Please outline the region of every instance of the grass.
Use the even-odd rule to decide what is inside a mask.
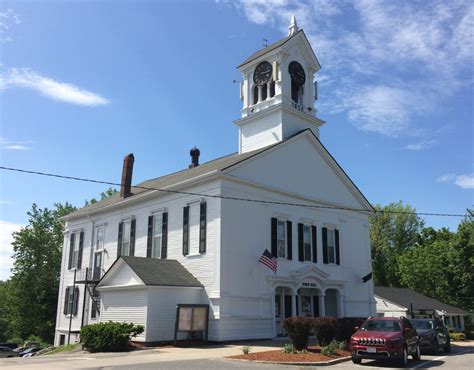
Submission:
[[[55,348],[51,351],[45,354],[46,355],[50,355],[65,352],[70,352],[77,348],[78,348],[82,345],[80,344],[67,344],[69,345],[60,346]]]

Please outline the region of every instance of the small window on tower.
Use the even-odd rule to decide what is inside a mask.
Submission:
[[[266,83],[261,86],[262,97],[262,101],[265,101],[267,98],[268,88]]]
[[[253,93],[253,104],[257,104],[258,102],[258,86],[254,86]]]
[[[272,80],[270,83],[270,98],[274,97],[275,95],[275,81]]]

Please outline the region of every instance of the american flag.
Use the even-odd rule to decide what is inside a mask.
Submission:
[[[277,268],[277,259],[274,257],[272,255],[266,248],[258,261],[263,264],[269,268],[276,274]]]

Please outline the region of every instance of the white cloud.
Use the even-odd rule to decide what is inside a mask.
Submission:
[[[457,175],[452,173],[448,173],[441,176],[437,179],[437,182],[446,183],[451,183],[456,185],[464,189],[474,189],[474,173]]]
[[[5,221],[0,221],[0,280],[6,280],[11,275],[11,271],[10,271],[13,266],[13,260],[12,258],[13,248],[11,244],[13,240],[12,233],[19,230],[23,225]]]
[[[29,69],[21,68],[12,68],[0,73],[0,91],[12,87],[20,87],[34,90],[52,99],[69,103],[85,106],[95,106],[108,104],[109,100],[98,94],[83,89],[71,84],[57,81],[53,79],[43,76]]]
[[[0,11],[0,44],[12,41],[12,37],[10,35],[9,31],[12,26],[20,24],[22,22],[18,14],[15,13],[13,9],[7,9],[4,11]]]
[[[13,141],[5,139],[0,137],[0,146],[2,149],[15,150],[29,150],[32,143],[32,141]]]
[[[321,83],[319,107],[320,112],[346,112],[351,122],[360,129],[392,136],[406,134],[412,136],[434,131],[421,128],[415,118],[441,108],[443,99],[470,83],[470,70],[474,56],[474,3],[467,1],[454,1],[434,0],[427,6],[423,2],[380,0],[330,1],[326,0],[281,0],[275,1],[269,0],[249,1],[241,0],[238,6],[252,23],[273,25],[286,34],[291,14],[295,14],[299,25],[304,29],[324,69],[324,79]]]
[[[409,144],[404,147],[404,149],[410,150],[413,151],[419,151],[431,148],[432,147],[437,143],[437,140],[423,140],[418,142]]]

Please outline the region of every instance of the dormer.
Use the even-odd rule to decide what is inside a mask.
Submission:
[[[319,127],[325,122],[316,117],[315,101],[317,97],[315,75],[321,67],[303,30],[298,30],[296,20],[293,15],[288,36],[256,52],[237,67],[242,74],[241,89],[240,93],[243,104],[241,111],[241,118],[234,123],[239,127],[239,152],[244,152],[267,146],[284,139],[304,129],[310,128],[319,138]]]

